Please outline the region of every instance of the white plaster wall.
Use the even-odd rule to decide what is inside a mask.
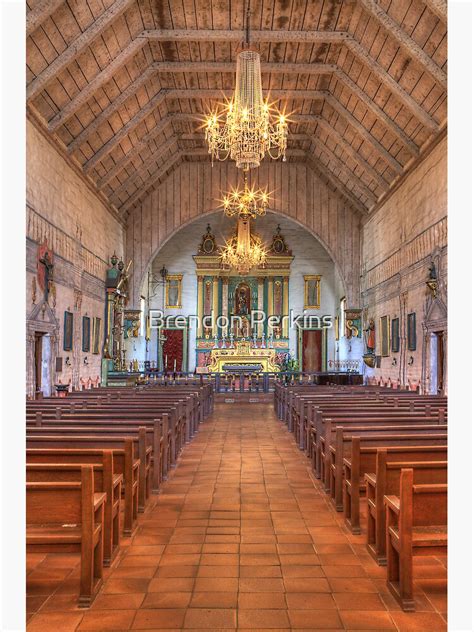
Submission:
[[[295,314],[302,314],[304,307],[304,275],[321,274],[321,308],[308,313],[320,316],[327,315],[334,316],[343,295],[342,284],[335,269],[335,265],[326,251],[313,236],[294,222],[273,213],[268,213],[265,217],[257,219],[255,232],[261,236],[265,243],[270,243],[279,222],[286,241],[294,256],[289,285],[289,305]],[[185,227],[162,247],[152,263],[153,274],[159,277],[159,272],[164,264],[170,274],[182,274],[182,310],[164,309],[164,315],[181,315],[188,316],[196,313],[197,281],[193,256],[197,251],[199,244],[209,222],[218,244],[222,244],[233,232],[236,222],[219,212],[200,219]],[[143,343],[134,342],[134,357],[140,360],[157,360],[156,331],[149,344],[149,352],[145,354]],[[193,371],[195,367],[195,353],[196,327],[192,322],[189,338],[189,359],[188,370]],[[150,302],[151,309],[163,309],[163,286],[159,286],[157,295]],[[290,349],[292,354],[296,356],[297,344],[297,332],[295,328],[290,333]],[[334,333],[328,334],[328,359],[334,358]],[[147,296],[146,284],[142,287],[141,294]]]

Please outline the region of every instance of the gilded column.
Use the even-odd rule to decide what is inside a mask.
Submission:
[[[283,338],[288,338],[289,332],[289,325],[288,321],[289,309],[289,277],[283,277],[283,291],[282,312],[282,316],[287,317],[283,319],[282,335]]]
[[[228,288],[229,280],[226,276],[222,280],[222,309],[221,311],[223,316],[228,317]],[[229,327],[225,326],[223,332],[227,336],[228,332],[228,328]]]
[[[212,302],[213,306],[212,323],[212,333],[214,336],[218,333],[216,320],[219,315],[219,305],[218,301],[219,291],[219,277],[215,276],[213,279]]]
[[[267,306],[267,318],[273,315],[274,309],[273,290],[273,286],[274,282],[272,277],[269,277],[268,280]],[[267,331],[267,335],[273,333],[273,328],[268,324]]]
[[[264,305],[264,278],[258,278],[258,310],[263,313]],[[257,336],[260,338],[263,332],[263,324],[258,324],[257,332]]]
[[[203,337],[203,328],[202,324],[203,318],[204,293],[203,286],[203,279],[202,275],[197,277],[198,282],[197,297],[197,315],[198,319],[197,330],[197,337],[199,338]]]

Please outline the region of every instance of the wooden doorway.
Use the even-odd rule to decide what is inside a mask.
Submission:
[[[320,372],[326,370],[326,330],[322,329],[299,329],[299,354],[301,370],[310,373]]]

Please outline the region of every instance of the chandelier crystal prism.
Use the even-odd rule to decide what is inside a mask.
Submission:
[[[222,267],[234,269],[240,274],[247,274],[253,268],[265,265],[267,255],[265,247],[261,239],[256,235],[251,233],[250,226],[250,220],[239,215],[236,233],[230,240],[226,241],[225,246],[221,248],[220,256]]]
[[[225,216],[232,217],[236,215],[243,218],[250,218],[254,219],[258,216],[264,216],[269,205],[270,197],[266,190],[256,190],[248,185],[247,177],[244,175],[244,190],[240,191],[236,189],[226,194],[221,201]]]
[[[286,161],[288,126],[285,115],[273,109],[267,100],[263,99],[262,90],[260,56],[258,52],[249,49],[249,11],[247,11],[247,27],[246,48],[237,55],[236,84],[233,97],[222,112],[212,114],[207,118],[205,126],[205,136],[212,161],[217,160],[222,161],[230,158],[236,162],[237,168],[247,171],[258,167],[267,153],[273,160],[281,157]]]

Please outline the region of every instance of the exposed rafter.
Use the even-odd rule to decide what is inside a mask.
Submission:
[[[429,8],[429,10],[433,13],[446,24],[447,22],[447,13],[448,9],[447,4],[447,0],[423,0],[424,4]]]
[[[312,170],[320,177],[327,180],[336,190],[349,204],[353,208],[363,215],[367,215],[368,211],[366,206],[343,184],[341,180],[334,175],[329,169],[313,156],[308,154],[306,161]]]
[[[328,162],[328,167],[335,177],[336,175],[329,166],[329,163],[333,163],[336,170],[337,170],[347,179],[346,187],[349,188],[349,184],[354,187],[364,196],[368,199],[371,206],[377,201],[377,195],[372,191],[345,165],[343,161],[338,158],[322,143],[317,143],[313,141],[313,147],[324,156]],[[352,190],[353,194],[358,197],[356,193]]]
[[[360,2],[369,14],[376,19],[378,23],[394,37],[410,58],[416,59],[420,64],[445,91],[447,88],[447,79],[446,74],[418,44],[383,10],[375,0],[360,0]]]
[[[344,137],[331,125],[324,119],[321,116],[318,121],[318,127],[326,132],[334,141],[338,145],[340,145],[344,152],[354,160],[364,170],[374,179],[383,190],[387,190],[390,184],[380,175]]]
[[[337,99],[332,95],[328,95],[326,98],[326,102],[344,119],[356,130],[359,135],[371,144],[386,163],[398,174],[403,171],[403,167],[380,143]]]
[[[32,10],[27,12],[26,19],[26,35],[29,36],[43,24],[46,20],[48,18],[63,4],[64,0],[40,0]]]
[[[111,80],[114,74],[124,66],[147,44],[147,40],[138,38],[133,41],[118,55],[91,81],[66,105],[48,122],[48,130],[54,132],[65,123],[104,85]]]
[[[46,87],[49,82],[69,64],[74,61],[85,48],[97,37],[118,17],[136,0],[116,0],[108,9],[92,22],[92,24],[71,43],[66,50],[62,53],[50,64],[28,85],[26,90],[27,100],[33,99]]]
[[[401,103],[405,105],[425,126],[433,132],[438,131],[439,126],[433,118],[398,84],[396,80],[373,59],[361,44],[351,39],[346,42],[347,46],[353,54],[363,65],[367,66],[374,75],[378,77],[382,84],[393,92]]]
[[[381,108],[342,70],[338,70],[336,73],[336,77],[347,87],[351,90],[352,94],[356,96],[361,101],[374,113],[374,115],[384,123],[388,129],[394,133],[404,145],[409,152],[414,156],[419,156],[419,148],[413,141]]]

